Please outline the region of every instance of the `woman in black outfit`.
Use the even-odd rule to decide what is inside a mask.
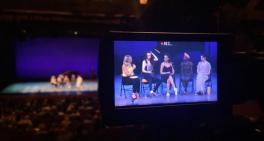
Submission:
[[[160,72],[162,81],[167,83],[167,89],[166,96],[170,96],[169,89],[170,91],[170,86],[172,86],[174,90],[175,95],[177,95],[177,89],[173,79],[173,74],[174,76],[175,71],[173,67],[171,62],[169,60],[169,56],[165,54],[164,56],[164,60],[161,64],[160,68]]]
[[[155,95],[156,95],[156,91],[158,88],[161,82],[160,79],[156,78],[154,74],[154,63],[159,60],[158,59],[157,57],[154,53],[150,52],[147,52],[145,55],[145,57],[143,61],[142,62],[142,74],[144,79],[147,80],[147,81],[149,85],[150,90],[150,94]],[[155,83],[157,84],[155,86],[153,90],[152,84]]]

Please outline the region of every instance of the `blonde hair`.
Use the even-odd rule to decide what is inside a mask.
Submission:
[[[123,60],[123,64],[128,64],[128,60],[131,59],[132,61],[132,56],[130,55],[125,55]]]

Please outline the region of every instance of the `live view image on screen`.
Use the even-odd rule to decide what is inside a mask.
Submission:
[[[184,103],[211,102],[217,101],[217,41],[122,41],[118,41],[118,40],[114,42],[114,61],[115,71],[114,77],[115,97],[114,101],[116,107],[129,106],[162,105]]]

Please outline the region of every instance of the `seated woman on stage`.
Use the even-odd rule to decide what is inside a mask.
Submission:
[[[60,86],[64,86],[63,79],[64,81],[64,75],[60,74],[59,74],[57,78],[57,85]]]
[[[167,89],[166,96],[170,96],[169,89],[170,91],[170,86],[171,84],[174,90],[175,95],[177,95],[177,90],[176,86],[174,82],[173,76],[175,72],[174,68],[173,68],[172,64],[169,60],[169,56],[168,55],[164,55],[164,60],[161,64],[160,68],[160,72],[162,81],[167,83]]]
[[[124,58],[122,68],[122,78],[125,83],[133,85],[133,89],[132,98],[134,100],[138,98],[139,98],[140,81],[138,77],[136,75],[135,77],[134,70],[136,69],[136,65],[134,64],[132,64],[132,57],[129,55],[125,55]]]
[[[58,85],[57,80],[55,75],[52,75],[50,79],[50,83],[54,86],[57,87]]]
[[[71,83],[69,78],[68,75],[64,75],[63,82],[63,83],[65,86],[65,87],[70,89],[71,87]]]
[[[154,65],[155,61],[159,61],[158,60],[157,56],[153,53],[151,52],[147,52],[145,56],[145,58],[142,62],[142,69],[143,81],[145,78],[146,82],[148,82],[150,90],[150,94],[155,95],[156,95],[156,91],[158,88],[161,82],[160,79],[156,78],[154,74]],[[156,83],[155,87],[154,88],[153,90],[152,83]]]
[[[207,60],[205,55],[201,55],[201,60],[198,64],[197,67],[197,71],[196,86],[196,90],[195,95],[199,95],[204,94],[206,93],[205,88],[205,83],[209,78],[211,71],[211,65]]]
[[[76,88],[81,89],[83,88],[83,84],[82,86],[83,82],[83,77],[82,79],[81,75],[77,75],[76,82]]]

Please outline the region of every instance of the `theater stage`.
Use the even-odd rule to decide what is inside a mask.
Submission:
[[[118,106],[124,106],[143,105],[158,104],[187,103],[204,102],[208,102],[217,101],[217,85],[216,74],[212,74],[211,78],[212,84],[212,90],[211,95],[196,95],[194,94],[195,90],[195,83],[194,86],[194,90],[192,93],[192,87],[191,83],[189,83],[188,88],[188,95],[184,95],[180,93],[176,96],[174,96],[173,91],[172,89],[170,93],[171,94],[170,98],[165,96],[166,90],[166,85],[165,83],[161,84],[163,85],[163,90],[161,85],[158,90],[159,95],[157,96],[150,96],[148,88],[148,86],[145,87],[147,87],[145,93],[142,92],[142,89],[140,93],[140,98],[136,100],[132,103],[131,96],[131,92],[132,86],[126,86],[127,89],[131,90],[126,92],[127,99],[125,96],[123,92],[122,91],[122,96],[120,96],[121,84],[121,77],[116,75],[115,80],[115,84],[117,84],[115,87],[115,105]],[[175,77],[177,86],[179,89],[179,75],[175,75],[177,76]],[[194,83],[195,81],[196,75],[195,77],[194,75]]]
[[[70,88],[60,87],[57,88],[52,85],[48,82],[31,82],[15,83],[8,86],[4,89],[0,92],[2,93],[7,94],[30,94],[49,93],[56,93],[65,94],[69,93],[74,94],[80,94],[90,92],[96,92],[98,89],[98,82],[96,81],[84,81],[82,89],[78,89],[75,87]]]

